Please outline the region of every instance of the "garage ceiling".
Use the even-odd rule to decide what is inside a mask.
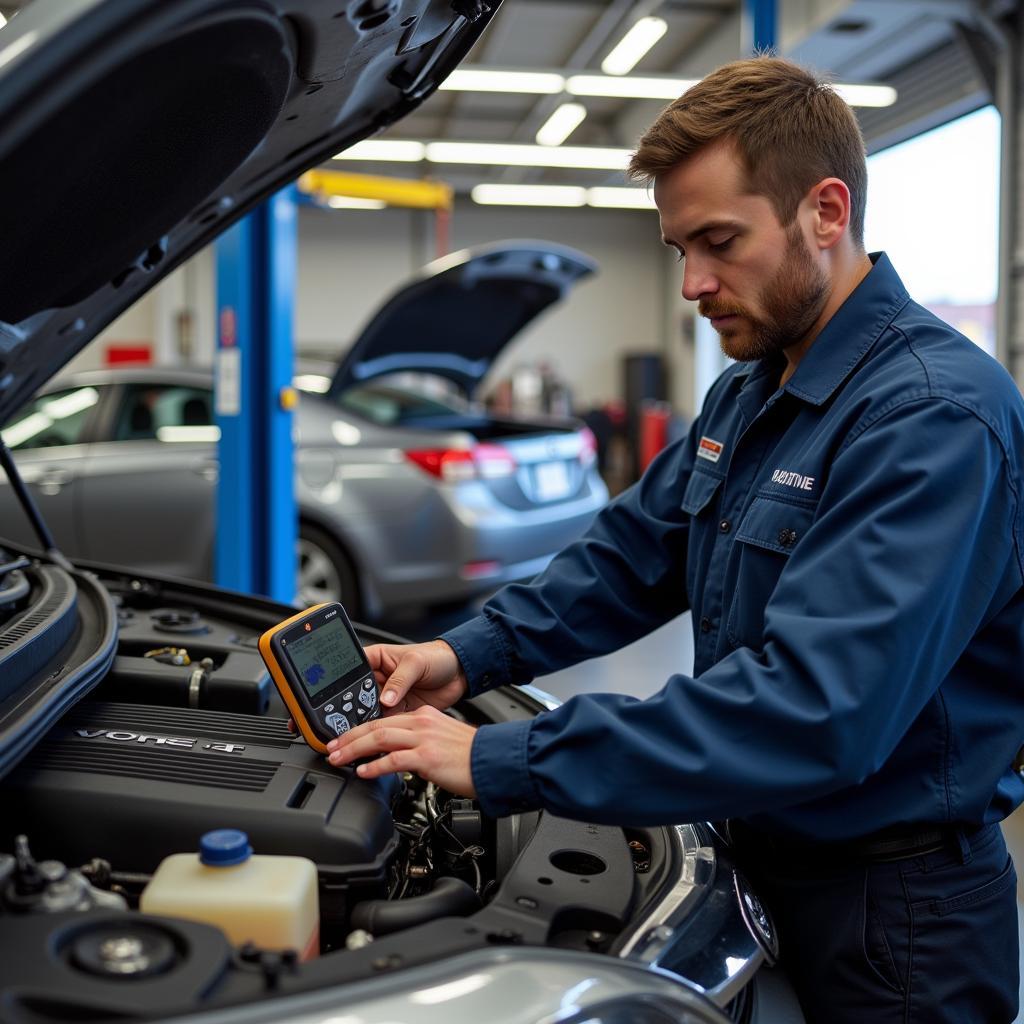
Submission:
[[[858,110],[871,150],[887,145],[990,101],[988,87],[978,66],[972,26],[976,10],[1014,7],[1013,0],[779,0],[780,51],[830,74],[838,81],[883,81],[898,87],[902,95],[894,108]],[[744,53],[744,0],[505,0],[469,60],[474,67],[573,71],[594,70],[631,25],[642,16],[655,15],[667,21],[667,33],[638,64],[632,74],[666,73],[695,78]],[[436,94],[381,137],[397,139],[532,143],[537,130],[566,97],[443,91]],[[463,193],[480,181],[593,185],[623,184],[620,172],[433,164],[426,165],[344,161],[331,163],[334,169],[405,177],[430,176],[443,179]],[[665,101],[579,98],[588,116],[567,140],[570,145],[632,147],[641,131],[655,116]],[[0,0],[0,12],[9,16],[25,3]]]
[[[780,51],[832,75],[838,81],[888,82],[908,91],[893,108],[858,110],[871,149],[887,145],[990,101],[989,93],[962,38],[961,25],[971,24],[975,6],[970,0],[778,0]],[[667,21],[667,33],[639,63],[631,74],[669,74],[695,78],[744,53],[744,0],[505,0],[466,66],[571,71],[598,70],[602,60],[636,19],[653,14]],[[571,98],[586,105],[587,117],[566,142],[571,145],[631,147],[665,101],[494,94],[440,91],[380,138],[397,139],[532,143],[538,129],[562,101]],[[443,179],[463,193],[479,182],[623,185],[620,172],[429,164],[423,172]],[[415,165],[344,161],[333,166],[359,172],[415,176]]]

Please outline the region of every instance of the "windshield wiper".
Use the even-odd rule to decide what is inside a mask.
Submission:
[[[53,537],[19,472],[8,447],[0,437],[0,462],[18,499],[41,543],[47,560],[66,571],[73,571],[73,566],[57,547]]]

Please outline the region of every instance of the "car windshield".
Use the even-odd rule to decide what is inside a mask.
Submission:
[[[341,407],[380,425],[393,425],[433,418],[448,417],[469,412],[468,404],[454,395],[432,396],[401,388],[374,384],[349,388],[335,399]]]

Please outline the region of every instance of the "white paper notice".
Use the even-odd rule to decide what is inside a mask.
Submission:
[[[218,416],[238,416],[241,409],[241,351],[238,347],[219,348],[217,355],[215,398],[215,408]]]

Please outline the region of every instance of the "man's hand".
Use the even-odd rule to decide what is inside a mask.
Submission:
[[[425,706],[440,710],[450,707],[465,694],[468,684],[462,667],[452,648],[441,639],[425,643],[408,645],[379,644],[366,647],[365,652],[378,684],[382,688],[381,701],[385,714],[390,716],[413,711]]]
[[[328,743],[328,761],[335,766],[348,764],[355,760],[382,755],[356,769],[360,777],[370,779],[394,772],[412,772],[458,795],[472,797],[476,795],[472,780],[470,757],[475,728],[455,720],[434,707],[422,703],[415,711],[391,716],[364,724]]]

